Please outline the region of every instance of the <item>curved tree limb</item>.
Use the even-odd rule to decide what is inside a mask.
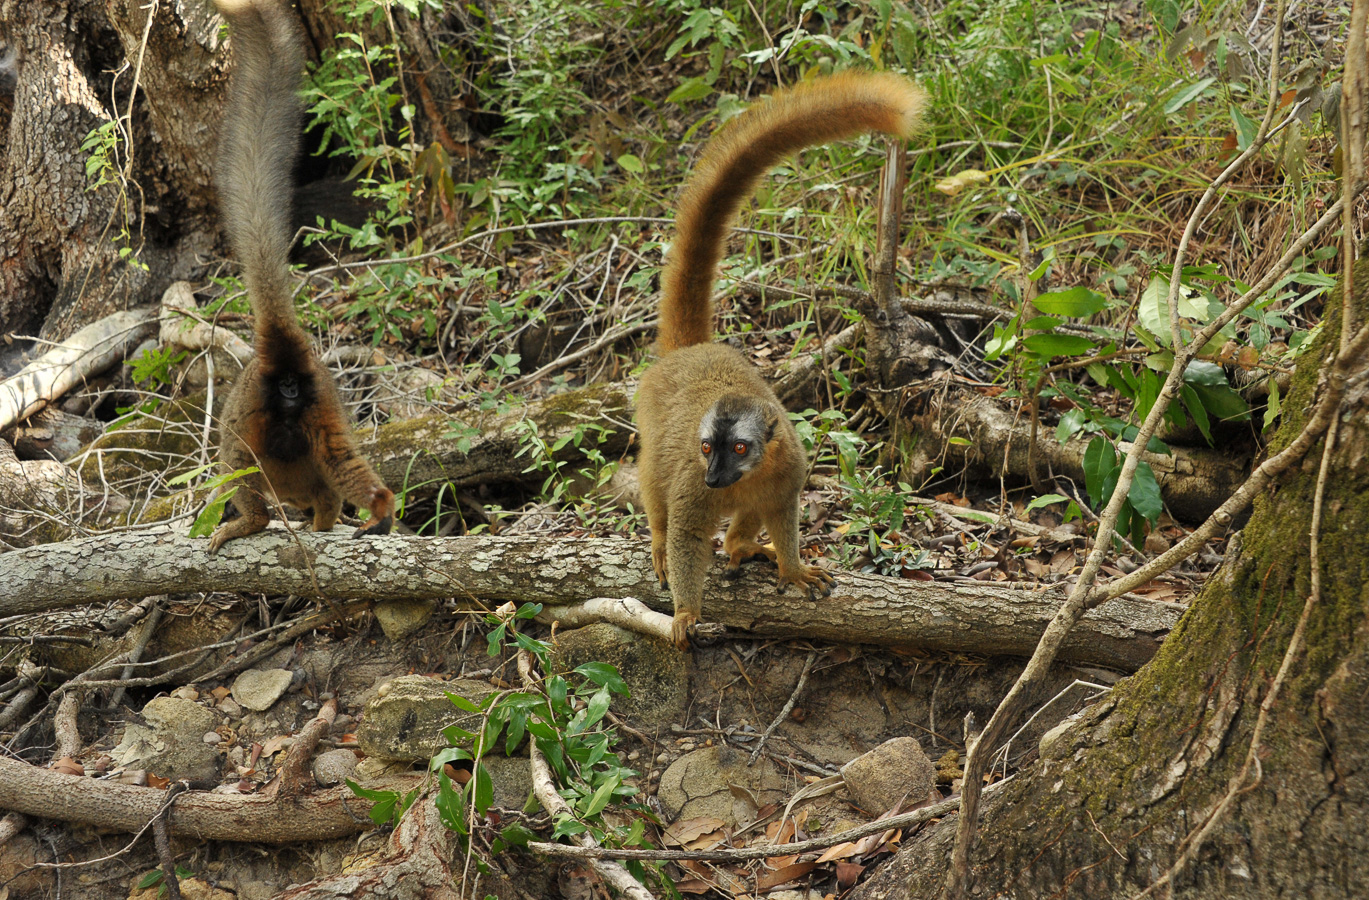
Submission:
[[[157,327],[157,310],[146,307],[115,313],[81,329],[9,378],[0,382],[0,430],[22,420],[89,377],[102,371],[117,362],[130,349],[155,332]]]

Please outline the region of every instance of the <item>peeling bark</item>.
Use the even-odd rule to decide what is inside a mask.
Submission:
[[[360,542],[343,533],[286,535],[276,526],[264,533],[229,543],[213,558],[205,542],[161,529],[47,545],[0,555],[0,616],[173,592],[233,590],[314,597],[317,589],[328,599],[449,598],[562,605],[602,596],[631,596],[668,611],[671,599],[655,582],[646,541],[618,538],[553,539],[540,536],[435,538],[375,537]],[[1051,592],[1025,590],[989,583],[957,584],[913,581],[839,571],[832,597],[812,601],[793,593],[776,594],[774,570],[758,564],[744,567],[744,576],[734,583],[722,580],[719,565],[706,584],[703,619],[762,634],[988,654],[1026,655],[1034,646],[1059,601]],[[1148,660],[1184,609],[1177,605],[1124,597],[1087,616],[1066,647],[1065,660],[1131,671]]]

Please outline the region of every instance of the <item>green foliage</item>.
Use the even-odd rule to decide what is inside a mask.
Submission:
[[[614,696],[627,696],[628,690],[614,666],[594,661],[577,667],[567,675],[549,675],[531,689],[499,691],[476,703],[453,693],[447,695],[456,708],[481,719],[475,731],[454,725],[442,730],[451,746],[432,757],[429,770],[436,774],[435,805],[444,824],[458,835],[464,848],[493,803],[493,784],[482,760],[497,747],[512,755],[525,740],[534,741],[548,764],[570,811],[556,817],[550,839],[588,832],[603,846],[652,848],[645,834],[646,823],[657,821],[648,808],[634,800],[639,791],[627,782],[639,773],[622,765],[613,749],[617,734],[603,723]],[[487,638],[490,656],[500,655],[509,645],[529,654],[544,671],[548,670],[551,646],[518,631],[518,624],[536,616],[542,606],[527,603],[511,615],[486,617],[493,629]],[[396,824],[416,795],[364,789],[348,780],[352,792],[376,803],[370,817],[378,824]],[[489,845],[492,853],[513,846],[522,846],[537,836],[520,823],[504,827]],[[673,891],[660,864],[627,865],[640,881],[649,877]],[[470,777],[464,785],[456,785],[446,771],[449,764],[469,764]]]
[[[131,202],[128,189],[129,180],[118,159],[123,141],[118,120],[108,120],[89,132],[82,142],[80,150],[88,154],[85,164],[88,192],[111,186],[116,192],[115,209],[111,217],[110,226],[117,224],[113,239],[117,246],[119,259],[144,272],[149,271],[148,267],[138,256],[128,224],[138,218],[131,214]]]
[[[1147,521],[1153,528],[1163,510],[1160,489],[1149,463],[1141,461],[1135,470],[1132,483],[1117,519],[1119,534],[1130,534],[1133,543],[1139,545],[1145,535]],[[1110,440],[1098,435],[1086,446],[1084,457],[1084,471],[1087,491],[1094,506],[1100,510],[1108,504],[1114,492],[1123,463]]]
[[[207,503],[204,509],[196,518],[189,533],[191,538],[209,536],[221,521],[227,504],[239,488],[235,485],[227,490],[220,492]],[[214,491],[242,477],[259,471],[258,467],[251,466],[229,473],[215,476],[207,480],[200,486],[201,490]],[[168,484],[172,486],[187,484],[211,468],[211,464],[198,467],[169,479]]]
[[[395,791],[365,789],[349,778],[344,780],[349,789],[357,796],[370,801],[374,804],[367,815],[376,826],[396,826],[418,796],[420,789],[415,788],[403,794]]]
[[[550,443],[543,438],[537,425],[532,419],[522,419],[510,429],[521,445],[514,458],[525,458],[529,462],[523,472],[539,472],[545,475],[540,493],[547,503],[572,503],[586,525],[597,521],[601,513],[592,496],[593,491],[607,483],[618,469],[618,462],[605,456],[601,447],[613,433],[607,426],[595,421],[578,422],[569,432]],[[574,467],[567,459],[557,459],[555,455],[568,446],[575,446],[585,463]]]
[[[187,351],[179,351],[173,346],[168,345],[148,349],[134,358],[127,361],[131,369],[131,375],[135,382],[141,385],[150,381],[156,386],[165,386],[171,383],[171,370],[189,356]]]

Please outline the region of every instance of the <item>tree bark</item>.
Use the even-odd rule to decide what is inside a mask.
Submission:
[[[286,535],[276,528],[228,544],[212,558],[204,541],[163,530],[95,537],[0,554],[0,617],[172,592],[233,590],[337,599],[455,598],[562,605],[602,596],[633,596],[667,611],[671,601],[653,577],[646,541],[618,538],[553,539],[539,536],[436,538],[383,537],[358,541],[343,533]],[[833,596],[813,601],[791,593],[776,594],[774,570],[758,564],[746,566],[741,579],[727,583],[716,570],[707,581],[703,619],[763,634],[989,654],[1029,654],[1058,602],[1047,592],[1022,590],[990,583],[946,584],[840,572]],[[1179,605],[1125,598],[1087,616],[1063,654],[1067,660],[1131,671],[1148,660],[1183,609]]]
[[[1242,766],[1260,705],[1304,607],[1310,584],[1309,523],[1321,452],[1320,443],[1286,484],[1259,500],[1242,538],[1153,660],[1064,733],[1041,748],[1041,760],[985,805],[970,870],[970,896],[1132,897],[1155,882],[1177,860],[1183,840],[1203,825]],[[1174,897],[1369,897],[1369,870],[1362,865],[1369,848],[1369,625],[1365,606],[1369,590],[1369,425],[1364,414],[1369,402],[1362,380],[1349,388],[1326,491],[1321,528],[1321,600],[1311,611],[1305,652],[1291,671],[1260,745],[1260,778],[1240,792],[1194,860],[1176,876]],[[852,895],[861,899],[938,897],[954,830],[953,817],[915,841]],[[1331,302],[1320,344],[1302,359],[1275,448],[1292,440],[1312,399],[1318,364],[1339,341],[1339,310]],[[1356,266],[1358,316],[1363,321],[1369,295],[1369,264]]]
[[[372,803],[356,796],[348,787],[340,786],[301,796],[275,796],[274,791],[248,796],[193,791],[177,798],[168,821],[171,833],[199,840],[232,840],[280,844],[342,837],[371,829],[374,824],[366,817]],[[124,832],[136,832],[150,821],[167,799],[164,790],[68,775],[9,759],[0,759],[0,808],[47,819],[85,823]],[[373,786],[409,790],[417,785],[418,778]]]

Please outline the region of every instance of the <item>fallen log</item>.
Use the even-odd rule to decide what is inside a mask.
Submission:
[[[228,543],[215,558],[207,553],[207,541],[159,527],[136,533],[110,534],[0,553],[0,617],[172,592],[227,591],[299,595],[322,600],[424,598],[564,605],[602,596],[635,597],[663,611],[671,608],[668,592],[659,589],[650,566],[648,541],[630,538],[560,538],[535,535],[416,538],[394,535],[353,541],[348,533],[287,535],[277,524],[263,533]],[[775,570],[761,564],[747,565],[737,582],[723,580],[719,557],[705,590],[704,619],[759,634],[984,654],[1029,655],[1059,603],[1057,592],[991,583],[956,584],[924,582],[839,571],[832,597],[815,600],[775,590]],[[1183,606],[1124,596],[1090,613],[1070,636],[1064,656],[1068,661],[1133,671],[1149,659],[1183,612]]]
[[[201,840],[229,840],[280,844],[344,837],[374,828],[367,815],[372,803],[357,796],[344,785],[304,795],[275,796],[272,791],[254,795],[226,794],[191,791],[177,797],[167,823],[171,834]],[[0,809],[46,819],[82,823],[125,832],[138,832],[157,814],[168,796],[165,790],[65,774],[10,759],[0,758]],[[419,785],[421,776],[376,786],[404,791]]]

